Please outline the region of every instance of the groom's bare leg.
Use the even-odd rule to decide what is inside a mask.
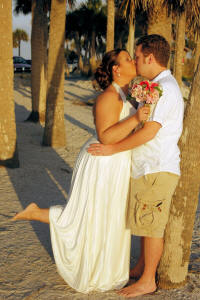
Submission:
[[[144,240],[144,250],[145,264],[144,271],[140,279],[135,283],[119,291],[118,294],[125,296],[123,297],[132,298],[141,295],[142,295],[154,292],[156,289],[156,284],[155,280],[156,270],[162,254],[163,248],[163,238],[155,238],[145,237]]]
[[[140,256],[138,261],[134,268],[130,270],[130,277],[134,277],[136,278],[141,276],[144,270],[144,237],[141,237],[140,244]]]
[[[39,221],[44,223],[48,223],[49,225],[49,209],[42,209],[38,207],[35,203],[32,203],[26,207],[23,211],[15,215],[16,216],[12,218],[13,221],[20,220],[32,220]]]

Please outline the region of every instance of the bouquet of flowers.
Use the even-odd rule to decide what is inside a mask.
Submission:
[[[134,83],[130,89],[129,92],[128,98],[129,100],[134,98],[137,102],[143,102],[145,106],[149,106],[150,108],[150,115],[151,115],[155,107],[155,106],[159,99],[162,95],[163,91],[162,88],[158,83],[154,82],[150,82],[149,80],[145,80],[138,83]]]

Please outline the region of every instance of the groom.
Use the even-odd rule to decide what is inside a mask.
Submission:
[[[128,298],[154,292],[156,288],[155,274],[163,251],[163,238],[166,225],[168,220],[171,200],[180,176],[180,163],[178,143],[182,130],[184,107],[182,96],[177,83],[175,79],[167,68],[170,55],[170,47],[167,41],[160,35],[154,34],[142,37],[138,40],[135,54],[137,74],[142,76],[154,82],[158,82],[163,87],[163,94],[159,100],[153,113],[149,121],[145,123],[143,127],[117,144],[111,145],[94,144],[90,145],[88,152],[94,155],[111,155],[123,151],[132,149],[131,193],[128,210],[128,224],[131,228],[132,234],[141,236],[141,254],[138,262],[134,269],[130,272],[130,277],[141,277],[137,282],[125,288],[117,293]]]

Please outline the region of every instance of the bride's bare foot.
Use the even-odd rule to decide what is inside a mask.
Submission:
[[[39,209],[39,207],[34,203],[29,204],[23,211],[22,211],[16,214],[12,219],[12,221],[21,220],[31,220],[33,219],[33,215],[35,211]]]

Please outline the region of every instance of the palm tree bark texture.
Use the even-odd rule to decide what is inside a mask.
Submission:
[[[127,44],[127,49],[129,53],[132,58],[134,57],[134,51],[135,35],[135,20],[131,19],[130,21],[129,19],[129,32]]]
[[[115,4],[114,0],[107,0],[107,26],[106,43],[106,52],[114,49],[114,34],[115,16]]]
[[[47,81],[47,52],[48,30],[47,11],[45,8],[43,0],[32,0],[32,23],[31,46],[32,67],[31,76],[31,81],[32,103],[32,111],[30,115],[27,120],[29,121],[38,122],[38,120],[41,124],[45,124],[46,101]]]
[[[177,288],[183,286],[187,281],[190,252],[195,215],[198,203],[200,183],[200,153],[199,149],[200,139],[200,120],[199,115],[200,107],[200,103],[199,99],[200,95],[200,60],[194,77],[189,99],[185,112],[183,128],[183,132],[179,144],[181,152],[181,177],[172,200],[170,215],[166,230],[165,237],[164,251],[159,265],[158,272],[159,286],[164,289]]]
[[[175,48],[174,67],[173,72],[176,79],[180,87],[181,87],[182,83],[182,75],[183,63],[184,55],[185,39],[185,35],[186,17],[186,13],[185,11],[178,15],[177,14],[176,23],[176,39]]]
[[[196,43],[195,58],[195,70],[196,70],[198,62],[200,55],[200,33],[198,33],[197,36]]]
[[[19,167],[18,153],[17,151],[16,130],[14,104],[13,81],[13,50],[12,27],[12,0],[0,0],[0,24],[1,22],[0,31],[1,40],[0,55],[0,116],[0,166],[13,167]]]
[[[166,5],[163,5],[164,0],[156,0],[158,1],[154,1],[149,5],[151,5],[148,11],[148,34],[158,34],[162,36],[171,44],[171,39],[172,23],[171,16],[168,16],[167,8]]]
[[[43,144],[47,146],[55,147],[64,147],[66,144],[66,136],[64,118],[64,46],[65,30],[66,8],[66,0],[52,0],[51,6],[50,25],[49,51],[48,56],[48,74],[47,95],[46,118],[45,123],[45,127],[43,139]]]

